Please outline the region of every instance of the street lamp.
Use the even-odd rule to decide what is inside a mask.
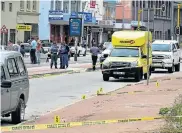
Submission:
[[[177,22],[176,32],[179,31],[179,34],[177,34],[177,40],[179,44],[180,39],[179,41],[180,32],[181,28],[180,30],[180,6],[182,6],[182,4],[178,4],[178,9]],[[178,29],[179,29],[179,30],[178,31]]]

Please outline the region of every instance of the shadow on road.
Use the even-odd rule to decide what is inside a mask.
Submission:
[[[6,117],[8,118],[1,118],[1,126],[11,126],[16,125],[12,123],[10,117]],[[22,122],[23,122],[27,120],[23,120]]]

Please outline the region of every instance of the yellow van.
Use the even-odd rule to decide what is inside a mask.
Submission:
[[[147,79],[147,71],[148,73],[147,64],[147,55],[148,37],[149,35],[149,40],[150,44],[149,49],[149,62],[150,72],[149,74],[151,75],[152,54],[151,44],[152,42],[152,36],[151,32],[143,31],[118,31],[113,33],[112,38],[112,44],[114,48],[109,56],[103,63],[102,72],[104,81],[108,81],[110,77],[114,77],[114,78],[118,79],[121,77],[128,78],[132,77],[138,82],[144,77],[144,79]]]

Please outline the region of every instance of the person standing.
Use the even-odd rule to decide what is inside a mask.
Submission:
[[[41,54],[40,56],[42,46],[41,42],[38,37],[36,50],[37,63],[40,64],[40,58]]]
[[[54,63],[55,66],[55,69],[57,69],[57,61],[58,51],[59,47],[57,45],[55,41],[54,41],[50,49],[51,55],[51,62],[50,66],[51,70]]]
[[[68,55],[70,50],[68,45],[67,45],[64,41],[60,47],[59,51],[60,59],[60,69],[65,69],[65,66],[67,69],[68,65],[68,59],[69,61],[68,56],[70,55]]]
[[[99,52],[100,54],[100,50],[96,45],[96,43],[94,43],[90,50],[90,52],[92,56],[92,60],[93,70],[95,71],[96,68],[95,68],[98,56]]]
[[[37,42],[32,36],[31,47],[30,53],[31,59],[32,64],[36,64],[36,52]]]

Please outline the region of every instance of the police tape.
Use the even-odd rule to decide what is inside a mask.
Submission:
[[[158,117],[145,117],[137,118],[121,119],[104,120],[89,121],[75,122],[53,123],[55,124],[41,124],[29,125],[25,125],[9,126],[1,127],[1,131],[3,132],[8,131],[22,131],[39,130],[51,129],[62,128],[67,128],[79,126],[83,126],[96,125],[113,124],[120,123],[135,122],[140,121],[149,121],[162,119],[165,117],[160,116]]]

